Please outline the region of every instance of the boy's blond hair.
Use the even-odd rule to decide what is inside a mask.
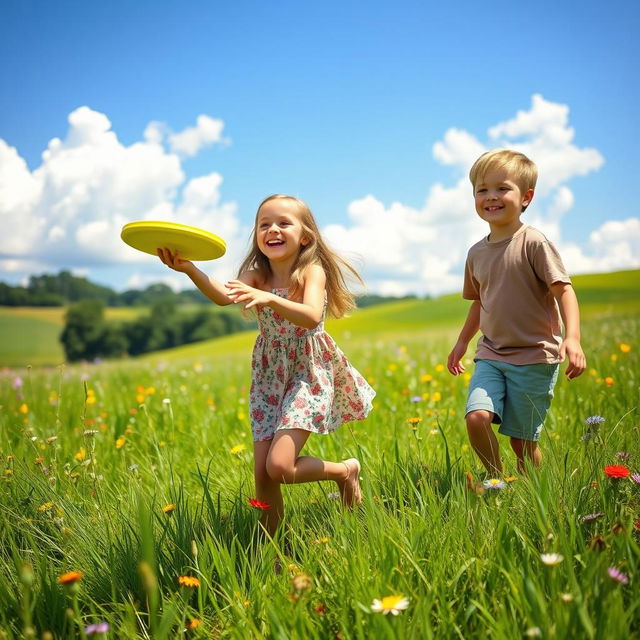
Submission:
[[[522,153],[507,149],[498,148],[489,151],[481,155],[475,162],[470,170],[469,177],[473,187],[475,188],[476,184],[483,179],[487,172],[497,169],[505,168],[508,172],[510,177],[518,186],[523,194],[530,189],[535,190],[538,174],[537,165]],[[522,210],[526,209],[526,205]]]

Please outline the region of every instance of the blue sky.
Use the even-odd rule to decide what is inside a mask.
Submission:
[[[16,283],[30,274],[67,268],[119,289],[164,279],[179,287],[189,285],[153,261],[91,234],[113,234],[120,221],[160,215],[225,231],[230,251],[226,259],[203,267],[221,278],[231,274],[242,256],[257,202],[272,192],[288,192],[307,200],[332,244],[355,258],[371,289],[387,293],[454,291],[459,285],[466,248],[484,232],[473,211],[470,186],[459,186],[474,150],[508,143],[537,152],[542,177],[568,169],[535,198],[528,222],[537,224],[558,244],[572,272],[640,267],[640,226],[634,188],[639,137],[637,110],[640,10],[632,2],[587,3],[495,3],[355,2],[351,3],[245,2],[39,2],[10,0],[3,3],[0,37],[2,100],[0,104],[0,190],[6,206],[0,213],[10,224],[0,244],[0,280]],[[123,204],[110,190],[120,156],[144,140],[149,122],[158,123],[163,152],[148,153],[149,178],[144,170],[124,189],[130,202],[145,203],[142,211]],[[70,169],[68,162],[46,163],[41,156],[52,138],[61,138],[63,152],[84,144],[84,165],[102,153],[111,177],[93,184],[86,171]],[[222,123],[222,135],[200,142],[196,152],[175,151],[169,136],[194,127],[200,114]],[[207,209],[200,197],[186,197],[188,181],[215,174],[217,178],[195,190],[218,201]],[[97,138],[113,131],[119,145],[110,162]],[[67,119],[81,107],[88,107],[71,126]],[[69,135],[72,128],[97,134]]]

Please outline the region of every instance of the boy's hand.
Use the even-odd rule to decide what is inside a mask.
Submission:
[[[239,280],[233,280],[226,283],[229,298],[235,303],[246,302],[244,309],[247,310],[253,307],[267,305],[273,300],[273,293],[252,287]]]
[[[158,256],[165,265],[178,272],[187,273],[194,268],[193,262],[180,258],[177,249],[174,254],[170,249],[166,248],[157,248],[157,252]]]
[[[586,359],[579,341],[574,338],[567,338],[562,343],[560,349],[560,357],[564,360],[566,355],[569,358],[569,363],[565,373],[568,379],[572,379],[581,375],[586,368]]]
[[[468,344],[457,342],[450,354],[448,355],[447,367],[450,373],[454,375],[458,375],[462,373],[466,370],[461,361],[462,358],[466,352]]]

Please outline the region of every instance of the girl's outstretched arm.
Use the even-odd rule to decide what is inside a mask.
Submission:
[[[255,306],[269,306],[292,323],[307,329],[313,329],[319,324],[322,318],[324,309],[326,277],[324,271],[320,265],[311,265],[305,274],[303,298],[302,302],[293,301],[254,287],[240,279],[227,282],[228,297],[235,303],[246,303],[243,309],[249,309]]]
[[[158,248],[157,253],[163,263],[176,271],[186,274],[198,288],[202,293],[218,305],[225,306],[230,304],[235,301],[228,294],[227,288],[219,282],[209,277],[190,261],[180,258],[178,252],[172,253],[168,248]],[[253,278],[250,272],[241,275],[241,281],[245,281],[253,284]]]

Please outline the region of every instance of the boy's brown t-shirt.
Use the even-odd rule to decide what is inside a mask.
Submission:
[[[541,232],[525,224],[512,237],[493,243],[485,238],[471,247],[467,257],[462,298],[481,301],[480,329],[483,334],[478,343],[476,358],[505,361],[517,365],[560,362],[559,349],[562,341],[561,320],[557,303],[548,287],[555,282],[571,283],[558,252],[554,246]]]

